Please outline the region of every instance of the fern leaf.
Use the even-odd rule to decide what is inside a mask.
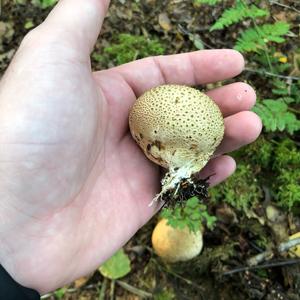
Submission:
[[[197,4],[207,4],[212,6],[217,4],[218,3],[222,2],[222,0],[194,0],[194,3]]]
[[[225,10],[222,15],[210,29],[210,31],[222,29],[231,25],[239,22],[244,19],[249,18],[256,18],[270,15],[268,10],[261,9],[254,5],[248,6],[242,3],[243,2],[238,2],[235,7]]]
[[[293,82],[289,83],[285,81],[277,79],[273,79],[272,83],[274,87],[271,92],[275,95],[277,95],[287,103],[292,103],[299,104],[300,102],[300,80],[297,84],[297,82]]]
[[[243,32],[236,45],[235,49],[242,52],[256,52],[264,47],[268,42],[272,42],[281,43],[285,41],[283,37],[289,30],[289,24],[285,22],[277,22],[273,24],[265,24],[261,26],[255,28],[251,28]]]
[[[272,83],[274,87],[272,90],[272,93],[275,95],[285,96],[289,96],[290,94],[288,86],[286,82],[282,80],[276,79],[275,78],[272,82]]]
[[[261,39],[258,33],[255,28],[250,28],[248,29],[242,33],[242,35],[238,40],[236,45],[234,48],[239,51],[244,52],[255,52],[262,47],[265,43],[263,39]]]
[[[253,110],[255,112],[260,116],[264,125],[266,131],[272,132],[277,131],[286,131],[291,134],[292,134],[296,131],[300,130],[300,122],[294,113],[288,111],[288,106],[283,99],[274,100],[268,99],[256,104]]]

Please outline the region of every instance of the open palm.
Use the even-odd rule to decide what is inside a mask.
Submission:
[[[94,270],[128,240],[156,211],[157,207],[147,207],[151,200],[159,190],[159,168],[147,160],[130,135],[128,128],[128,113],[135,99],[147,89],[165,83],[176,83],[192,85],[217,81],[235,76],[243,70],[243,60],[240,54],[231,50],[202,51],[165,57],[148,58],[108,70],[93,73],[90,68],[89,55],[99,31],[109,1],[61,0],[45,22],[26,37],[1,82],[0,89],[0,192],[1,196],[0,211],[0,262],[19,283],[38,290],[43,294]],[[255,140],[261,129],[261,123],[256,115],[248,111],[255,102],[255,94],[252,88],[240,82],[207,92],[220,106],[225,118],[225,137],[216,154],[202,172],[203,176],[213,175],[210,180],[213,186],[228,177],[235,169],[234,160],[224,154]]]

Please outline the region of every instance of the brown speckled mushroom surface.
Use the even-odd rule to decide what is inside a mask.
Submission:
[[[223,138],[224,130],[224,124],[222,115],[217,105],[208,96],[193,88],[187,86],[177,85],[163,85],[151,89],[138,98],[131,110],[129,118],[129,122],[131,133],[134,138],[143,150],[147,157],[154,162],[168,169],[177,169],[187,164],[192,164],[194,171],[199,171],[207,162]]]

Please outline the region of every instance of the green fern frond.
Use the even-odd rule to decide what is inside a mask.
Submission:
[[[235,49],[242,52],[256,52],[264,47],[268,42],[272,42],[281,43],[285,41],[285,40],[282,36],[288,33],[289,29],[289,24],[285,22],[277,22],[273,24],[265,24],[261,26],[257,26],[256,28],[250,28],[242,33],[242,36],[238,40],[237,45],[236,43]]]
[[[268,99],[261,102],[262,103],[257,103],[253,109],[253,111],[257,113],[261,118],[263,123],[266,130],[270,132],[281,131],[286,131],[291,134],[292,134],[296,131],[300,130],[300,122],[297,118],[295,114],[289,111],[288,110],[288,106],[283,99],[274,100]]]
[[[218,3],[222,2],[222,0],[194,0],[194,3],[197,4],[207,4],[212,6],[217,4]]]
[[[296,82],[289,83],[285,81],[277,79],[273,79],[272,83],[274,87],[271,92],[275,95],[279,95],[286,103],[296,103],[296,104],[300,103],[300,80],[298,83]]]
[[[281,80],[277,79],[274,79],[272,83],[274,87],[272,90],[272,93],[275,95],[287,96],[290,95],[287,83]]]
[[[210,29],[210,31],[224,29],[222,28],[227,27],[233,24],[235,24],[247,18],[255,18],[267,16],[269,15],[269,11],[267,10],[261,9],[254,5],[248,6],[240,2],[238,2],[235,7],[225,10],[222,15]]]

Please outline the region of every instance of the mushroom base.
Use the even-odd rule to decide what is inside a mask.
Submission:
[[[208,192],[209,182],[208,184],[209,177],[205,179],[201,179],[194,175],[189,178],[184,178],[179,182],[177,187],[168,190],[160,194],[159,200],[164,202],[163,207],[173,208],[177,205],[184,206],[187,200],[192,197],[196,196],[201,199],[206,199],[208,196]]]

